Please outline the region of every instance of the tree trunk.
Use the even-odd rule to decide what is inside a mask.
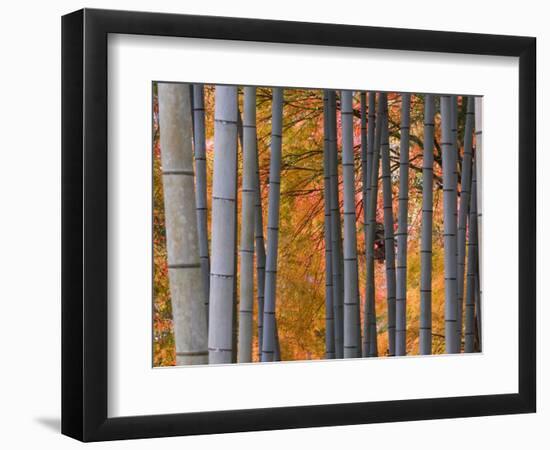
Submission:
[[[239,315],[238,358],[238,363],[252,362],[253,294],[254,250],[254,222],[255,196],[256,190],[255,186],[256,150],[256,87],[244,87],[243,152],[242,207],[240,254],[240,292]]]
[[[456,167],[455,146],[453,142],[452,121],[453,117],[452,110],[452,100],[450,96],[441,96],[441,141],[443,169],[444,217],[445,300],[445,343],[446,353],[458,353],[458,343],[456,330],[457,310],[457,258],[456,254],[457,244],[457,232],[456,211],[457,207],[456,184]]]
[[[376,119],[372,126],[376,125],[374,136],[372,143],[372,163],[370,169],[370,184],[369,195],[367,205],[368,208],[366,254],[367,270],[365,310],[367,325],[367,333],[365,346],[368,351],[367,356],[378,356],[377,345],[377,337],[375,307],[375,274],[374,247],[376,228],[376,213],[378,198],[378,188],[380,161],[380,154],[382,135],[382,130],[386,123],[387,103],[387,96],[383,93],[378,93],[378,108],[376,111]],[[371,117],[371,106],[374,113],[375,108],[375,93],[369,93],[369,117]],[[369,134],[373,135],[369,127]]]
[[[193,113],[195,164],[196,180],[196,195],[199,249],[199,254],[201,266],[201,270],[206,302],[205,306],[206,312],[206,319],[208,322],[208,306],[210,274],[210,267],[208,243],[207,194],[206,158],[205,135],[205,116],[203,84],[195,84],[193,87]]]
[[[433,156],[434,134],[434,100],[433,95],[428,94],[425,96],[424,115],[424,134],[423,167],[422,206],[421,256],[421,276],[420,293],[421,297],[420,330],[419,334],[420,344],[420,354],[425,355],[431,354],[432,350],[432,231],[433,209]]]
[[[390,170],[388,122],[386,118],[382,129],[380,153],[381,154],[382,174],[384,221],[385,256],[386,274],[387,298],[388,320],[388,349],[390,357],[395,355],[396,306],[395,302],[396,296],[395,257],[394,228],[391,175]]]
[[[236,165],[238,108],[237,99],[237,87],[229,86],[216,86],[215,97],[214,164],[212,198],[212,245],[210,291],[210,313],[208,341],[209,351],[209,359],[211,364],[231,363],[233,354],[233,299],[235,268],[235,233],[236,225],[235,221],[237,169]]]
[[[324,104],[324,147],[323,153],[324,183],[324,226],[325,248],[325,359],[335,359],[334,324],[333,286],[332,269],[331,222],[330,201],[331,196],[330,191],[330,154],[329,131],[329,116],[328,118],[329,101],[328,96],[325,90],[323,102]]]
[[[268,217],[267,236],[267,247],[265,279],[264,318],[263,323],[262,362],[269,362],[274,360],[276,345],[275,318],[276,306],[276,288],[279,220],[281,156],[282,150],[283,91],[281,88],[273,88],[272,112],[271,154],[270,161]]]
[[[408,225],[408,203],[409,173],[409,147],[410,125],[410,94],[402,94],[400,154],[400,170],[399,174],[400,178],[398,205],[397,257],[396,276],[397,289],[396,292],[396,334],[395,351],[397,356],[401,356],[406,354],[406,305],[407,283],[407,247]]]
[[[472,157],[472,148],[474,117],[474,98],[470,96],[467,99],[467,105],[464,140],[464,154],[462,163],[461,186],[457,241],[458,249],[458,270],[457,329],[457,339],[460,344],[462,337],[462,326],[464,291],[464,284],[466,249],[466,242],[467,222],[470,200]]]
[[[475,351],[475,323],[476,307],[475,303],[476,299],[476,276],[478,248],[477,243],[477,183],[474,162],[474,169],[472,174],[471,189],[471,195],[470,208],[468,218],[468,243],[466,293],[465,318],[465,343],[464,352],[470,353]]]
[[[341,100],[342,146],[343,147],[342,158],[344,193],[344,300],[344,358],[353,358],[361,356],[360,322],[357,316],[359,310],[357,260],[356,222],[355,199],[355,167],[353,141],[353,91],[341,91]]]
[[[342,268],[341,226],[340,222],[339,193],[338,166],[336,120],[336,99],[334,91],[328,91],[329,115],[329,138],[330,160],[330,187],[331,235],[333,290],[334,323],[335,343],[335,356],[339,359],[344,357],[344,353],[343,348],[344,344],[343,315],[343,288],[341,266]]]
[[[166,237],[168,260],[168,272],[176,347],[176,365],[208,364],[207,339],[204,290],[202,284],[196,215],[196,204],[193,168],[191,109],[190,92],[187,85],[158,83],[160,141],[165,210]]]
[[[475,157],[477,196],[477,233],[478,239],[477,278],[479,286],[477,294],[479,306],[481,306],[483,297],[483,228],[482,223],[483,201],[483,190],[482,165],[483,161],[482,144],[483,105],[483,97],[475,97],[475,126],[476,144]],[[482,347],[482,329],[481,322],[482,314],[481,307],[476,309],[476,313],[479,336],[479,340],[480,350]]]

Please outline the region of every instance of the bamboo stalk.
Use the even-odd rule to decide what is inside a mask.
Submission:
[[[330,187],[330,154],[329,131],[329,116],[328,118],[329,100],[326,91],[323,98],[324,110],[324,148],[323,152],[324,184],[324,227],[325,249],[325,359],[335,359],[334,324],[333,287],[332,268],[331,222],[330,201],[331,196]]]
[[[456,186],[456,166],[455,147],[453,143],[452,120],[452,100],[450,96],[441,96],[441,142],[443,165],[444,227],[445,293],[445,343],[446,353],[457,353],[459,350],[456,330],[457,312],[457,242],[456,238],[457,232],[456,211],[457,207]]]
[[[433,200],[433,168],[434,120],[435,107],[433,95],[428,94],[425,96],[424,115],[424,138],[423,163],[422,209],[421,254],[421,274],[420,293],[421,301],[420,324],[419,341],[420,339],[420,354],[425,355],[432,353],[432,244]]]
[[[206,319],[208,322],[208,306],[210,274],[210,264],[208,244],[208,225],[207,196],[206,156],[205,133],[204,89],[202,84],[195,84],[193,87],[193,115],[195,164],[196,180],[196,202],[198,229],[199,249],[199,253],[205,298]]]
[[[467,106],[464,139],[464,154],[462,164],[461,189],[459,211],[457,244],[458,246],[458,270],[457,329],[457,338],[459,342],[461,341],[463,324],[462,322],[464,306],[464,280],[465,270],[467,221],[470,202],[470,198],[472,166],[472,149],[474,118],[474,98],[470,96],[467,99]]]
[[[357,260],[355,193],[355,165],[353,143],[353,91],[341,91],[341,98],[342,103],[341,112],[342,134],[342,158],[344,193],[344,239],[343,243],[344,257],[344,358],[353,358],[361,356],[360,322],[357,315],[359,310]]]
[[[383,194],[385,254],[387,301],[388,319],[388,351],[390,356],[395,355],[396,307],[396,285],[395,262],[394,220],[393,215],[392,189],[391,182],[389,150],[389,142],[388,123],[386,119],[382,128],[381,143],[380,149],[382,172],[382,182]]]
[[[406,354],[406,318],[407,284],[407,247],[408,225],[409,175],[409,150],[410,128],[410,94],[402,94],[401,123],[400,130],[401,132],[399,173],[400,179],[398,205],[398,228],[396,236],[397,240],[396,292],[396,321],[395,354],[401,356]]]
[[[216,86],[215,97],[214,163],[212,197],[212,246],[210,288],[210,313],[208,343],[210,364],[232,363],[234,350],[233,345],[233,300],[235,269],[235,243],[236,223],[235,219],[237,170],[236,164],[237,146],[237,122],[238,118],[237,87],[229,86]]]
[[[328,127],[329,133],[330,167],[330,191],[331,229],[332,268],[333,282],[333,297],[334,319],[335,341],[335,356],[339,359],[344,357],[343,302],[342,258],[341,235],[341,230],[339,200],[338,159],[337,153],[336,130],[336,99],[334,91],[328,91],[329,121]]]
[[[176,349],[176,365],[208,364],[205,300],[200,264],[197,223],[196,219],[189,220],[190,217],[197,217],[193,167],[191,108],[190,90],[187,85],[178,84],[158,83],[160,137],[162,172],[164,195],[168,273],[173,319]]]
[[[476,285],[478,245],[477,238],[477,179],[475,169],[475,161],[474,163],[474,170],[472,171],[470,208],[468,218],[468,241],[467,246],[468,250],[467,261],[466,295],[465,314],[465,352],[470,353],[475,351],[475,326],[476,304]]]
[[[475,159],[477,187],[477,216],[478,254],[477,263],[478,267],[477,276],[479,286],[477,291],[479,307],[482,305],[483,295],[483,227],[482,223],[483,203],[483,181],[482,174],[483,154],[482,150],[483,138],[483,97],[475,97],[475,130],[476,142]],[[480,349],[482,346],[482,322],[481,324],[482,313],[481,306],[476,309],[476,315],[478,323],[479,339]]]
[[[276,348],[276,327],[275,323],[276,301],[277,263],[278,252],[280,197],[280,183],[282,140],[283,100],[283,90],[279,88],[273,88],[272,113],[271,151],[269,181],[269,194],[267,236],[267,247],[265,277],[265,289],[264,308],[262,353],[261,358],[262,362],[269,362],[274,360]]]
[[[255,196],[256,190],[255,186],[256,132],[256,87],[244,87],[243,149],[243,176],[241,193],[242,197],[240,255],[240,290],[239,313],[238,363],[252,362],[253,295],[254,251],[254,222]]]
[[[380,162],[380,154],[382,135],[382,131],[387,121],[387,96],[383,93],[378,93],[378,107],[376,111],[376,125],[373,143],[373,151],[372,162],[370,170],[370,186],[368,202],[368,230],[366,246],[367,272],[366,295],[367,330],[368,332],[366,344],[368,351],[368,356],[378,356],[375,308],[375,276],[374,245],[376,229],[376,214],[378,195],[379,174]],[[369,110],[371,105],[371,95],[374,99],[374,93],[369,93]]]

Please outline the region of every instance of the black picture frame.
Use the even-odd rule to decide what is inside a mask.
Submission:
[[[536,38],[524,37],[326,24],[104,10],[84,9],[62,17],[62,433],[83,441],[92,441],[342,425],[536,412],[536,404]],[[111,33],[284,43],[519,57],[519,235],[519,380],[518,393],[474,396],[272,408],[107,418],[107,339],[107,210],[107,37]]]

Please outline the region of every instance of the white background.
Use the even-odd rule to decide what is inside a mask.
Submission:
[[[109,213],[109,417],[302,405],[509,393],[517,393],[518,381],[517,354],[517,298],[509,293],[517,292],[518,209],[517,205],[518,111],[507,106],[518,102],[518,59],[508,57],[489,57],[364,49],[350,49],[258,43],[222,42],[209,40],[118,35],[109,39]],[[483,355],[451,355],[428,358],[359,359],[343,361],[297,362],[269,365],[261,364],[166,368],[152,370],[151,236],[151,80],[205,81],[221,83],[297,86],[472,94],[483,93],[483,152],[484,164],[483,183],[484,227],[492,232],[484,234],[483,290],[484,294]],[[202,389],[183,390],[181,386],[208,386],[208,397]],[[343,63],[354,69],[344,72],[339,68]],[[339,385],[326,380],[350,380]],[[507,186],[507,196],[502,195],[502,186]]]
[[[4,6],[0,20],[2,54],[2,106],[0,114],[2,152],[0,186],[3,213],[0,223],[0,259],[2,314],[0,333],[2,347],[0,441],[7,448],[73,448],[81,444],[59,435],[60,353],[60,15],[83,6],[267,18],[463,31],[532,35],[538,36],[539,75],[538,88],[539,255],[549,247],[549,241],[540,231],[550,225],[542,199],[547,197],[550,184],[543,179],[543,170],[550,162],[550,157],[542,152],[543,109],[550,101],[547,86],[550,67],[550,35],[540,1],[499,2],[497,11],[495,3],[464,0],[454,5],[451,15],[443,2],[414,1],[370,2],[284,2],[207,1],[184,4],[158,0],[154,3],[140,0],[101,2],[91,0],[86,3],[64,1],[46,4],[31,2],[10,3]],[[238,434],[99,444],[100,448],[149,448],[153,445],[163,445],[167,448],[217,448],[278,448],[312,443],[318,448],[332,448],[346,444],[368,445],[374,447],[419,449],[434,448],[461,449],[474,443],[476,448],[547,448],[549,444],[550,394],[544,384],[539,383],[539,412],[535,415],[477,418]],[[539,380],[548,379],[550,358],[547,349],[550,331],[541,328],[541,319],[550,313],[547,303],[539,301],[538,337]],[[546,264],[538,256],[539,299],[544,299],[549,289]]]

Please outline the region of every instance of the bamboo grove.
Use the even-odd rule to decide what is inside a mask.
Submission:
[[[330,359],[481,351],[482,145],[482,99],[471,96],[246,87],[158,82],[154,87],[154,279],[155,365],[222,364],[323,358]]]

